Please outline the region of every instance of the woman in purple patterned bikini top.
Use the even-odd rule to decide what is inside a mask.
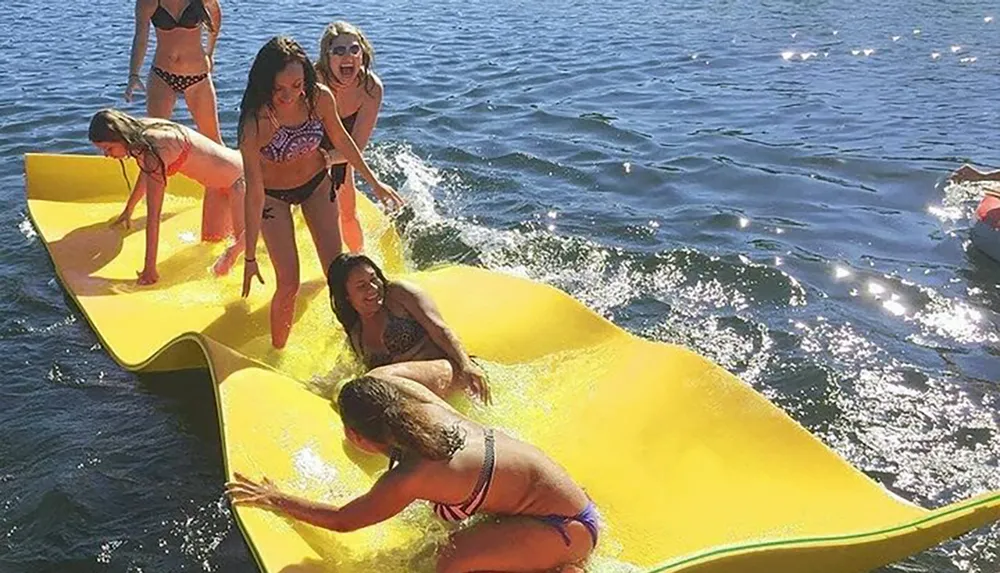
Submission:
[[[274,132],[270,140],[260,150],[263,157],[271,162],[282,163],[297,159],[320,148],[331,149],[333,146],[326,134],[325,127],[319,118],[313,117],[296,127],[289,127],[278,124],[276,119],[268,108],[267,114],[275,128]]]

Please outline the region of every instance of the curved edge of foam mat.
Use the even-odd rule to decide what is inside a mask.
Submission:
[[[647,573],[768,573],[776,571],[794,571],[804,563],[808,563],[810,573],[841,573],[862,572],[897,561],[945,541],[1000,519],[1000,491],[990,492],[931,511],[926,517],[879,530],[851,534],[768,541],[715,548],[693,555],[673,560],[651,569]]]

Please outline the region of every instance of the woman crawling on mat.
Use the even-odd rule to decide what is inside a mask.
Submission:
[[[212,268],[216,275],[223,275],[229,272],[244,246],[243,204],[244,192],[242,161],[239,152],[219,144],[200,133],[185,126],[167,120],[137,118],[115,109],[104,109],[94,114],[89,127],[89,139],[107,156],[122,160],[132,157],[137,162],[140,172],[123,211],[113,224],[130,227],[132,214],[139,201],[145,196],[147,209],[146,232],[146,246],[143,270],[137,272],[139,285],[153,284],[158,280],[157,255],[162,207],[167,179],[178,172],[210,188],[225,190],[232,217],[235,243],[226,250]]]
[[[373,373],[391,374],[417,380],[442,395],[437,389],[453,384],[471,391],[486,403],[491,401],[490,390],[483,372],[466,353],[457,337],[444,321],[432,299],[416,286],[404,282],[388,280],[376,263],[366,256],[345,253],[337,257],[330,265],[327,276],[333,310],[348,336],[353,350]]]
[[[336,100],[328,88],[318,83],[315,69],[300,45],[288,37],[274,37],[261,48],[252,65],[240,108],[238,135],[245,168],[247,185],[245,215],[247,227],[243,296],[248,296],[253,278],[263,282],[256,259],[258,235],[262,233],[275,273],[276,288],[271,302],[270,317],[272,345],[279,349],[285,346],[290,332],[300,280],[299,260],[291,209],[292,205],[300,205],[324,271],[342,250],[335,188],[331,186],[326,149],[336,149],[365,177],[379,200],[398,205],[401,201],[395,190],[380,181],[368,166],[340,119]]]
[[[339,21],[329,24],[320,39],[320,51],[316,66],[319,78],[333,93],[337,101],[343,124],[359,148],[364,149],[369,140],[376,123],[382,103],[383,89],[382,83],[372,69],[374,62],[374,51],[371,44],[360,29],[348,23]],[[364,250],[363,233],[356,212],[356,192],[353,169],[341,156],[334,156],[331,177],[337,198],[342,236],[347,251],[357,253]]]
[[[345,383],[336,401],[348,441],[362,450],[390,456],[389,468],[366,493],[340,507],[311,501],[283,493],[265,476],[260,484],[238,473],[227,485],[227,494],[234,503],[255,505],[328,530],[349,532],[387,520],[418,499],[430,501],[438,518],[455,523],[479,512],[496,516],[456,532],[438,554],[437,572],[512,571],[544,571],[579,572],[596,545],[601,527],[599,512],[582,488],[574,482],[565,470],[536,447],[464,417],[433,392],[413,380],[398,376],[368,375]]]

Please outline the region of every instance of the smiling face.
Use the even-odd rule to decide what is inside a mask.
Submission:
[[[371,266],[367,264],[359,264],[348,273],[346,281],[346,289],[349,302],[361,316],[371,316],[380,310],[384,301],[385,285]]]
[[[286,108],[294,105],[305,95],[305,74],[303,64],[297,61],[291,61],[286,65],[275,75],[272,96],[272,105],[276,108]]]
[[[331,75],[335,81],[341,84],[348,84],[356,80],[363,64],[363,48],[358,37],[353,34],[340,34],[333,38],[324,56],[327,60],[327,65]]]

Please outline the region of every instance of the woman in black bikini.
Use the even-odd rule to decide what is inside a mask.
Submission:
[[[316,66],[319,79],[335,94],[345,127],[360,150],[364,149],[376,124],[382,101],[383,91],[382,82],[373,71],[374,51],[370,43],[360,29],[348,23],[338,21],[328,25],[320,41],[320,51]],[[347,251],[357,253],[364,250],[363,234],[356,212],[356,192],[352,168],[341,157],[335,157],[331,175],[336,189],[342,235]]]
[[[390,469],[379,478],[368,491],[341,507],[312,501],[281,492],[265,476],[259,484],[238,473],[227,485],[227,493],[234,503],[252,504],[336,532],[349,532],[387,520],[418,499],[430,501],[438,518],[456,523],[476,514],[490,514],[494,519],[485,519],[452,534],[451,542],[440,549],[436,570],[441,573],[554,571],[578,573],[595,548],[602,528],[600,515],[594,503],[566,470],[535,446],[472,421],[455,410],[437,394],[406,377],[370,375],[345,383],[336,401],[348,441],[362,450],[391,456]]]
[[[442,318],[430,297],[416,286],[399,281],[389,281],[378,266],[365,255],[342,254],[333,261],[327,274],[333,310],[348,336],[352,348],[373,375],[392,375],[413,379],[443,396],[446,388],[467,388],[485,403],[491,403],[490,389],[483,372],[467,354],[458,339]]]
[[[401,200],[394,190],[380,181],[367,165],[341,122],[335,99],[329,89],[317,83],[315,69],[299,44],[287,37],[274,37],[259,51],[251,67],[240,110],[238,136],[246,179],[246,243],[243,296],[248,296],[253,277],[264,283],[256,262],[257,236],[262,233],[276,276],[276,288],[270,311],[272,345],[283,349],[289,336],[300,279],[298,255],[290,205],[300,205],[324,270],[342,250],[335,191],[330,184],[325,149],[337,149],[366,179],[379,199],[388,204],[400,204]]]
[[[218,0],[135,0],[135,31],[132,43],[128,82],[125,92],[125,100],[131,102],[135,91],[147,91],[147,115],[152,118],[170,119],[178,96],[183,96],[198,131],[221,145],[223,141],[220,133],[216,94],[211,75],[216,42],[221,26],[221,9]],[[207,188],[203,205],[202,238],[208,241],[220,241],[231,233],[233,223],[230,217],[224,190]],[[146,53],[151,23],[156,31],[156,48],[150,73],[144,87],[140,73]],[[207,30],[207,44],[202,44],[202,29]]]

